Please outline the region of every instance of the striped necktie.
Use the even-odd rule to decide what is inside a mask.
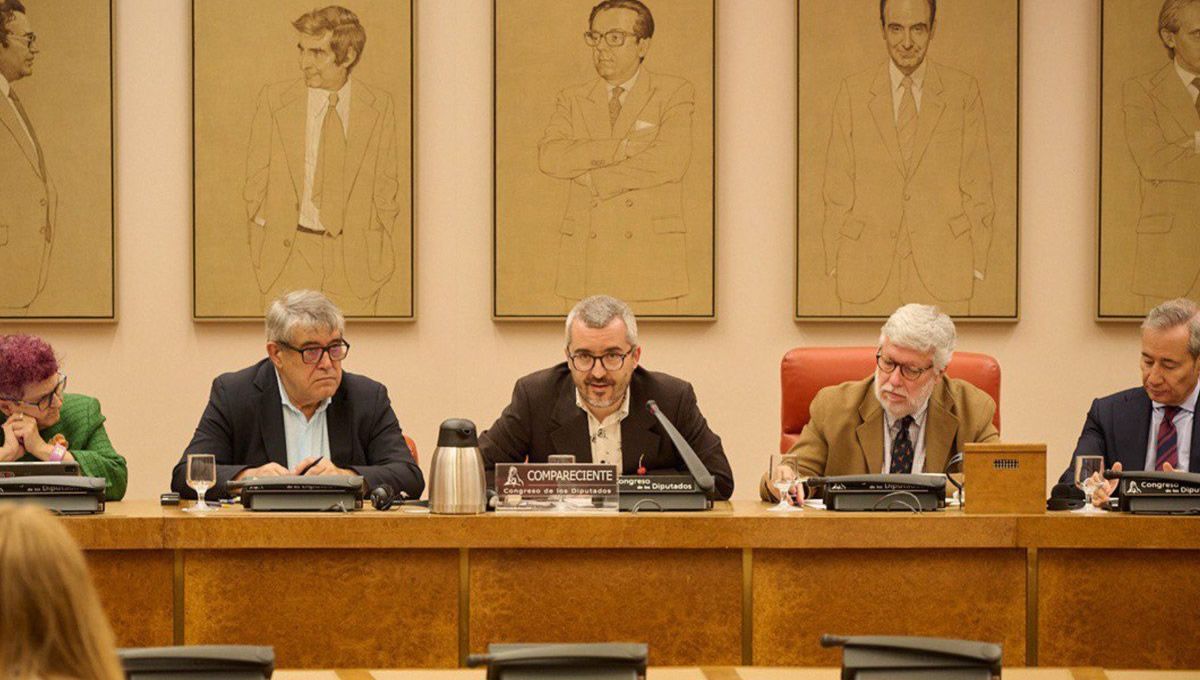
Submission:
[[[1174,467],[1178,467],[1178,440],[1177,431],[1174,423],[1174,419],[1181,409],[1177,406],[1164,406],[1163,411],[1163,419],[1156,436],[1156,457],[1155,470],[1163,470],[1164,464],[1169,463]]]

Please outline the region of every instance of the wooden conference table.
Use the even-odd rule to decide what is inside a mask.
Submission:
[[[648,680],[837,680],[841,677],[839,668],[753,667],[653,667],[647,670]],[[1015,668],[1003,670],[1004,680],[1200,680],[1200,671],[1159,671],[1137,670],[1118,671],[1095,668]],[[486,671],[479,669],[466,670],[354,670],[276,671],[273,677],[277,680],[485,680]]]
[[[447,516],[366,510],[350,514],[252,513],[231,506],[202,518],[146,501],[112,503],[102,516],[63,518],[84,549],[121,646],[236,643],[274,645],[280,668],[452,668],[493,642],[647,641],[654,666],[837,666],[842,651],[818,646],[821,633],[926,635],[1001,642],[1007,667],[1200,668],[1200,577],[1200,518],[1070,514],[968,515],[956,510],[934,513],[837,513],[815,510],[779,515],[757,502],[720,503],[710,512],[570,516],[551,514]]]

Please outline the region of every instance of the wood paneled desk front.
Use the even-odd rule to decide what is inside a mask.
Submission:
[[[122,645],[233,643],[274,645],[281,668],[452,668],[493,641],[647,641],[654,666],[833,666],[841,653],[818,646],[819,634],[908,634],[987,640],[1003,644],[1006,666],[1080,666],[1102,660],[1106,666],[1137,668],[1200,668],[1200,646],[1179,643],[1200,636],[1200,580],[1185,576],[1200,573],[1200,518],[1054,515],[981,516],[952,511],[922,514],[847,514],[811,510],[780,516],[758,502],[721,503],[713,512],[596,516],[528,515],[437,516],[368,510],[348,514],[252,513],[233,507],[200,518],[147,502],[112,503],[104,516],[63,518],[83,546]]]

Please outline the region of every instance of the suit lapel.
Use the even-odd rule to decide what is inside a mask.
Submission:
[[[268,460],[279,464],[284,467],[288,467],[287,452],[282,411],[282,402],[280,397],[278,380],[274,366],[270,361],[263,361],[255,380],[255,385],[260,391],[258,420],[260,425],[262,441]]]
[[[588,463],[592,461],[586,413],[574,403],[575,384],[568,379],[559,391],[551,418],[550,438],[554,448],[553,453],[573,454],[577,462]]]
[[[1152,79],[1154,83],[1153,96],[1164,107],[1169,110],[1180,126],[1181,130],[1186,133],[1196,129],[1200,122],[1196,109],[1188,91],[1180,79],[1172,61],[1154,75]]]
[[[636,471],[639,458],[645,456],[648,468],[659,467],[655,459],[665,433],[656,432],[657,420],[644,405],[649,397],[645,393],[645,389],[642,378],[643,369],[639,368],[634,371],[631,383],[629,401],[629,413],[621,423],[622,449],[622,462],[623,470]],[[674,467],[673,456],[670,465]]]
[[[353,454],[351,432],[352,411],[347,396],[344,378],[342,383],[333,397],[326,412],[326,424],[329,441],[330,460],[336,465],[343,468],[353,464]]]
[[[376,97],[370,89],[357,82],[353,82],[352,89],[349,132],[346,162],[343,175],[346,197],[350,195],[366,154],[366,150],[379,116],[375,106]]]
[[[17,142],[34,171],[40,175],[37,154],[29,135],[23,127],[13,105],[10,100],[0,104],[0,120]],[[7,99],[9,98],[1,95],[0,98]]]
[[[584,105],[581,107],[590,138],[595,139],[608,139],[612,134],[612,127],[609,120],[607,88],[603,79],[597,79],[585,99]]]
[[[869,474],[880,474],[882,470],[883,458],[883,412],[882,407],[874,395],[874,387],[873,382],[868,385],[867,393],[859,405],[860,423],[856,429],[856,436],[860,449],[859,453],[864,457]]]
[[[1152,405],[1144,390],[1139,389],[1127,396],[1129,418],[1117,418],[1115,423],[1116,459],[1122,462],[1126,470],[1144,470],[1149,441],[1152,412]]]
[[[643,68],[640,75],[631,91],[627,94],[617,119],[612,128],[612,138],[623,138],[629,134],[634,123],[652,95],[654,86],[651,74]]]
[[[958,421],[948,394],[948,382],[943,378],[931,397],[926,418],[924,472],[939,473],[945,469],[946,463],[954,453],[958,425]]]
[[[307,101],[308,92],[302,81],[298,82],[283,92],[280,99],[281,106],[275,117],[297,200],[302,199],[305,176],[305,165]]]
[[[922,99],[917,118],[917,130],[915,136],[912,160],[909,175],[913,175],[919,164],[924,152],[927,148],[945,107],[943,96],[943,85],[935,65],[929,62],[923,84]]]
[[[876,76],[870,91],[873,96],[868,104],[878,132],[888,153],[900,174],[905,176],[906,168],[899,147],[898,137],[896,128],[890,77],[886,63]]]

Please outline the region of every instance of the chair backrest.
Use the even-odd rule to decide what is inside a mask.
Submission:
[[[417,448],[414,441],[408,435],[404,435],[405,441],[409,449],[413,459],[415,463],[419,464],[419,460]]]
[[[818,348],[795,348],[786,353],[781,364],[781,434],[780,451],[787,451],[796,440],[810,417],[810,405],[817,392],[824,387],[867,377],[874,371],[876,347],[822,347]],[[996,360],[989,355],[967,352],[955,352],[947,369],[947,376],[968,381],[991,396],[997,405],[993,424],[1000,429],[1000,369]]]

